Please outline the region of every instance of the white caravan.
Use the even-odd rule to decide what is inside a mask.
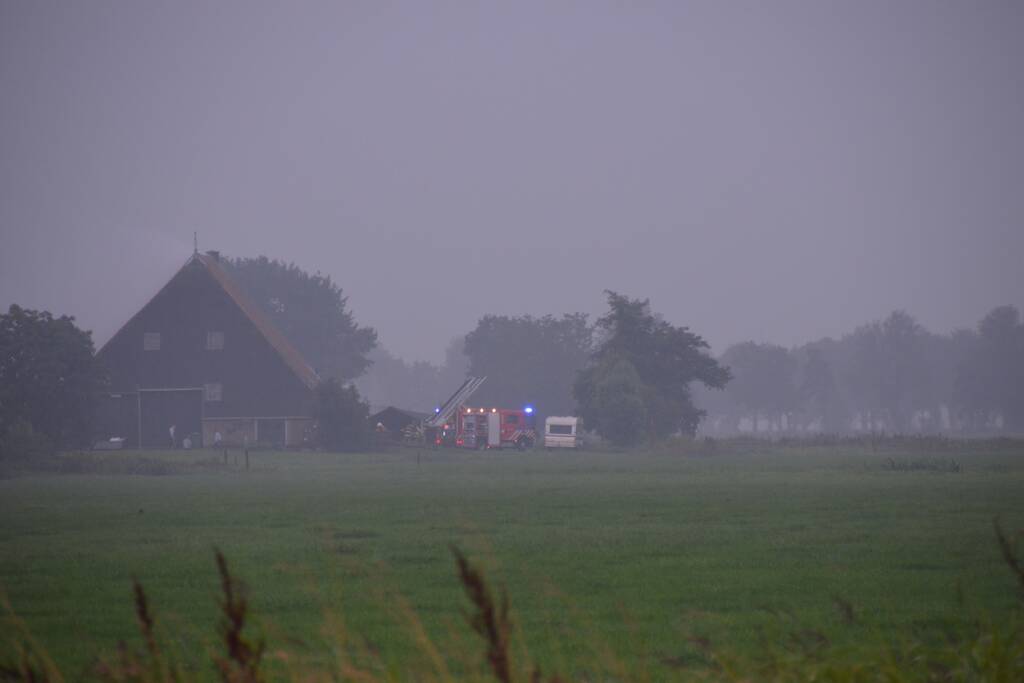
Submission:
[[[547,449],[558,448],[579,448],[582,444],[581,432],[582,428],[582,421],[577,417],[560,417],[552,416],[545,419],[544,445]]]

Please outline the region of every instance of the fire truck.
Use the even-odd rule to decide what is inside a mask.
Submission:
[[[522,450],[533,447],[537,439],[534,423],[532,406],[527,406],[522,409],[488,408],[477,408],[462,406],[458,412],[454,446],[469,449],[503,448],[512,447]]]
[[[435,414],[424,422],[425,432],[430,443],[437,447],[453,447],[475,449],[496,449],[514,447],[522,450],[533,447],[537,439],[532,405],[517,409],[474,407],[467,406],[466,402],[487,377],[468,377],[460,388],[441,406],[435,409]]]

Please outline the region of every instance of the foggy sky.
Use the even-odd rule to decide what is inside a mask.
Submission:
[[[651,300],[655,310],[709,338],[717,350],[743,339],[793,344],[844,331],[903,307],[936,332],[971,326],[995,304],[1024,305],[1024,2],[508,2],[363,2],[287,3],[9,2],[0,3],[0,307],[12,303],[75,315],[101,345],[188,259],[195,230],[202,248],[246,256],[265,254],[330,274],[344,289],[358,321],[377,328],[383,345],[405,358],[439,360],[447,342],[486,314],[602,312],[606,287]]]

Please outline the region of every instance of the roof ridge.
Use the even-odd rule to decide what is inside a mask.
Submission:
[[[271,320],[244,292],[219,263],[219,258],[208,254],[195,253],[189,261],[197,260],[202,264],[215,280],[254,325],[260,333],[297,376],[311,389],[316,387],[321,379],[299,351]]]

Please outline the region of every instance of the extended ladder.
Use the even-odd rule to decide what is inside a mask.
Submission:
[[[483,383],[487,377],[468,377],[456,392],[436,411],[434,415],[427,419],[424,424],[428,427],[439,427],[448,422],[455,412]]]

